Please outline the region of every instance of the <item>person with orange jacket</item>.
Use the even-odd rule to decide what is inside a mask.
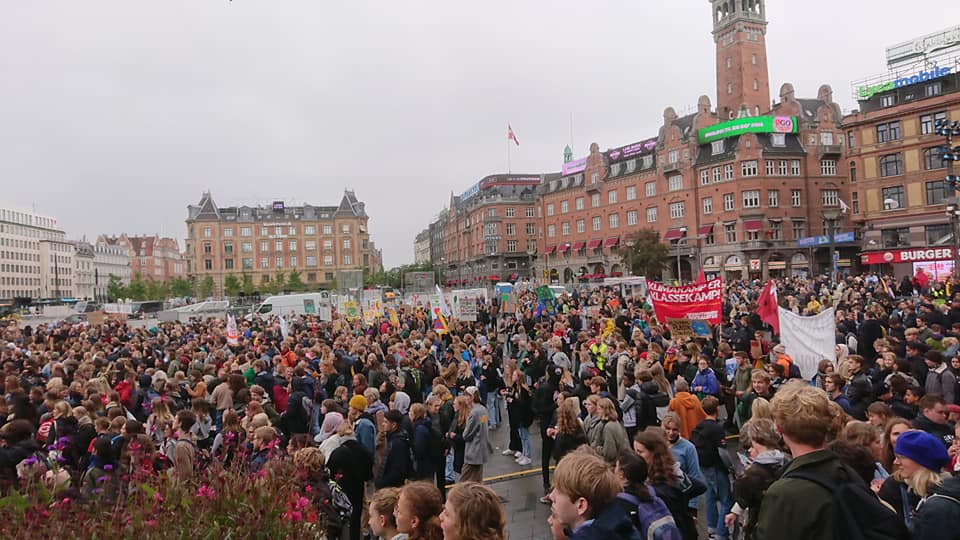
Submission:
[[[693,430],[700,422],[706,418],[706,414],[702,407],[700,402],[697,397],[689,392],[689,385],[684,378],[678,377],[675,383],[675,388],[676,392],[674,398],[669,402],[668,410],[675,413],[680,417],[682,425],[680,427],[682,437],[688,440]]]

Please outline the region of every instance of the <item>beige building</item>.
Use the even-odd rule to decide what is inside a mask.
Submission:
[[[58,227],[57,222],[54,218],[12,208],[0,207],[0,299],[29,298],[35,299],[53,296],[46,294],[56,289],[50,281],[55,276],[45,274],[43,270],[51,270],[55,268],[45,256],[53,255],[50,244],[42,248],[42,242],[65,243],[65,232]],[[60,276],[68,280],[70,276]]]
[[[421,232],[417,235],[414,244],[414,254],[415,256],[414,263],[418,265],[428,263],[430,262],[430,240],[431,238],[429,228]]]
[[[74,250],[74,291],[76,299],[87,300],[94,300],[95,270],[95,254],[93,245],[84,241],[73,242]]]
[[[250,276],[256,288],[275,280],[281,273],[287,276],[294,271],[299,272],[301,281],[310,289],[335,286],[340,271],[370,270],[378,258],[373,255],[364,203],[358,201],[353,191],[346,190],[338,206],[287,206],[281,201],[276,201],[268,208],[256,206],[218,207],[209,192],[203,194],[199,203],[188,207],[186,250],[187,274],[200,280],[210,275],[214,280],[216,294],[222,294],[225,277],[232,274],[242,281],[245,276]]]
[[[41,283],[41,298],[72,298],[76,296],[74,290],[75,284],[74,245],[70,242],[62,239],[41,239],[39,243]]]
[[[93,296],[96,301],[105,302],[109,300],[107,290],[111,276],[117,277],[124,286],[129,285],[132,277],[131,260],[123,246],[107,242],[104,237],[100,237],[94,246]],[[180,264],[186,265],[181,259]]]
[[[121,247],[129,258],[131,275],[139,275],[144,279],[150,279],[157,282],[167,282],[172,279],[186,277],[186,264],[176,239],[157,235],[131,236],[124,233],[116,237],[101,236],[97,241],[104,243]]]

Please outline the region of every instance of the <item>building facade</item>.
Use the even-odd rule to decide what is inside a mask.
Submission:
[[[425,264],[430,262],[430,245],[431,237],[429,228],[422,231],[416,236],[414,244],[414,263],[417,265]]]
[[[74,255],[74,244],[64,239],[53,239],[49,238],[39,240],[40,262],[40,271],[43,278],[41,282],[41,297],[53,299],[68,298],[74,298],[76,282]]]
[[[72,243],[74,250],[74,293],[76,298],[82,300],[94,300],[94,273],[95,267],[94,263],[95,255],[93,245],[84,241],[77,241]]]
[[[701,96],[693,112],[680,117],[671,106],[665,109],[661,128],[636,142],[602,151],[595,142],[585,157],[576,160],[568,147],[560,174],[542,174],[535,196],[531,234],[521,239],[536,241],[535,276],[564,284],[630,272],[621,255],[640,229],[653,228],[670,247],[671,260],[663,277],[690,280],[701,270],[731,279],[827,272],[852,266],[857,250],[856,235],[841,202],[850,200],[849,182],[838,166],[845,154],[840,109],[829,86],[821,86],[813,99],[798,98],[789,82],[780,87],[779,100],[771,106],[765,40],[767,25],[764,0],[737,2],[712,0],[714,37],[716,48],[716,110],[707,96]],[[462,213],[465,194],[451,200],[449,211],[460,218],[441,217],[444,250],[439,262],[448,277],[462,283],[460,272],[451,278],[451,261],[466,261],[472,255],[463,251],[466,223],[473,223]],[[839,254],[831,265],[830,246]]]
[[[459,196],[451,195],[449,208],[441,216],[435,227],[442,229],[440,258],[432,262],[441,269],[441,281],[447,285],[468,286],[484,286],[503,280],[527,279],[532,275],[532,262],[537,253],[538,217],[538,186],[554,175],[528,174],[497,174],[486,177]]]
[[[214,279],[216,294],[222,294],[224,279],[232,274],[240,278],[250,276],[258,287],[276,279],[278,275],[297,271],[308,288],[332,287],[336,285],[338,271],[369,270],[374,261],[371,256],[372,249],[364,203],[358,201],[353,191],[346,190],[338,206],[287,206],[281,201],[274,202],[271,208],[247,206],[219,208],[209,192],[204,193],[199,203],[188,207],[186,251],[187,274],[200,280],[208,276]]]
[[[920,268],[940,279],[952,273],[956,254],[957,230],[956,193],[944,183],[948,171],[938,148],[945,144],[944,136],[936,134],[936,124],[941,121],[960,121],[960,26],[939,33],[887,48],[889,73],[853,83],[853,92],[859,103],[859,110],[844,118],[845,137],[849,147],[843,170],[852,186],[851,213],[864,232],[860,262],[862,266],[901,277],[915,275]]]
[[[93,262],[93,300],[100,302],[105,302],[109,300],[108,293],[108,285],[111,278],[115,276],[124,286],[129,285],[133,274],[131,266],[131,259],[122,245],[108,242],[102,235],[93,246],[94,257]]]
[[[98,242],[121,247],[129,258],[132,275],[162,283],[177,278],[183,278],[187,276],[187,266],[176,239],[157,235],[133,236],[124,233],[114,237],[102,235],[98,238]]]
[[[45,274],[43,270],[51,270],[57,268],[43,257],[51,255],[50,245],[41,247],[41,242],[65,242],[65,232],[58,227],[57,222],[54,218],[12,208],[0,207],[0,299],[11,300],[15,298],[26,299],[34,299],[47,298],[46,293],[51,291],[50,280],[54,276]],[[65,274],[62,279],[69,279]]]

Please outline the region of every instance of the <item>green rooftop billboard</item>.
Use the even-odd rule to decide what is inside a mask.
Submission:
[[[740,118],[698,130],[698,138],[700,145],[718,140],[747,133],[796,133],[798,129],[798,123],[796,117],[790,116],[760,116]]]

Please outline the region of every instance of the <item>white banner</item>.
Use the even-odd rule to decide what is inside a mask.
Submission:
[[[829,359],[835,363],[836,327],[833,308],[829,308],[814,316],[800,316],[782,308],[778,308],[780,323],[780,331],[781,343],[786,347],[786,352],[798,366],[804,378],[809,379],[816,373],[818,363],[824,359]]]
[[[238,333],[237,324],[235,319],[233,315],[228,314],[227,317],[226,335],[228,344],[232,345],[236,345],[238,342]]]

